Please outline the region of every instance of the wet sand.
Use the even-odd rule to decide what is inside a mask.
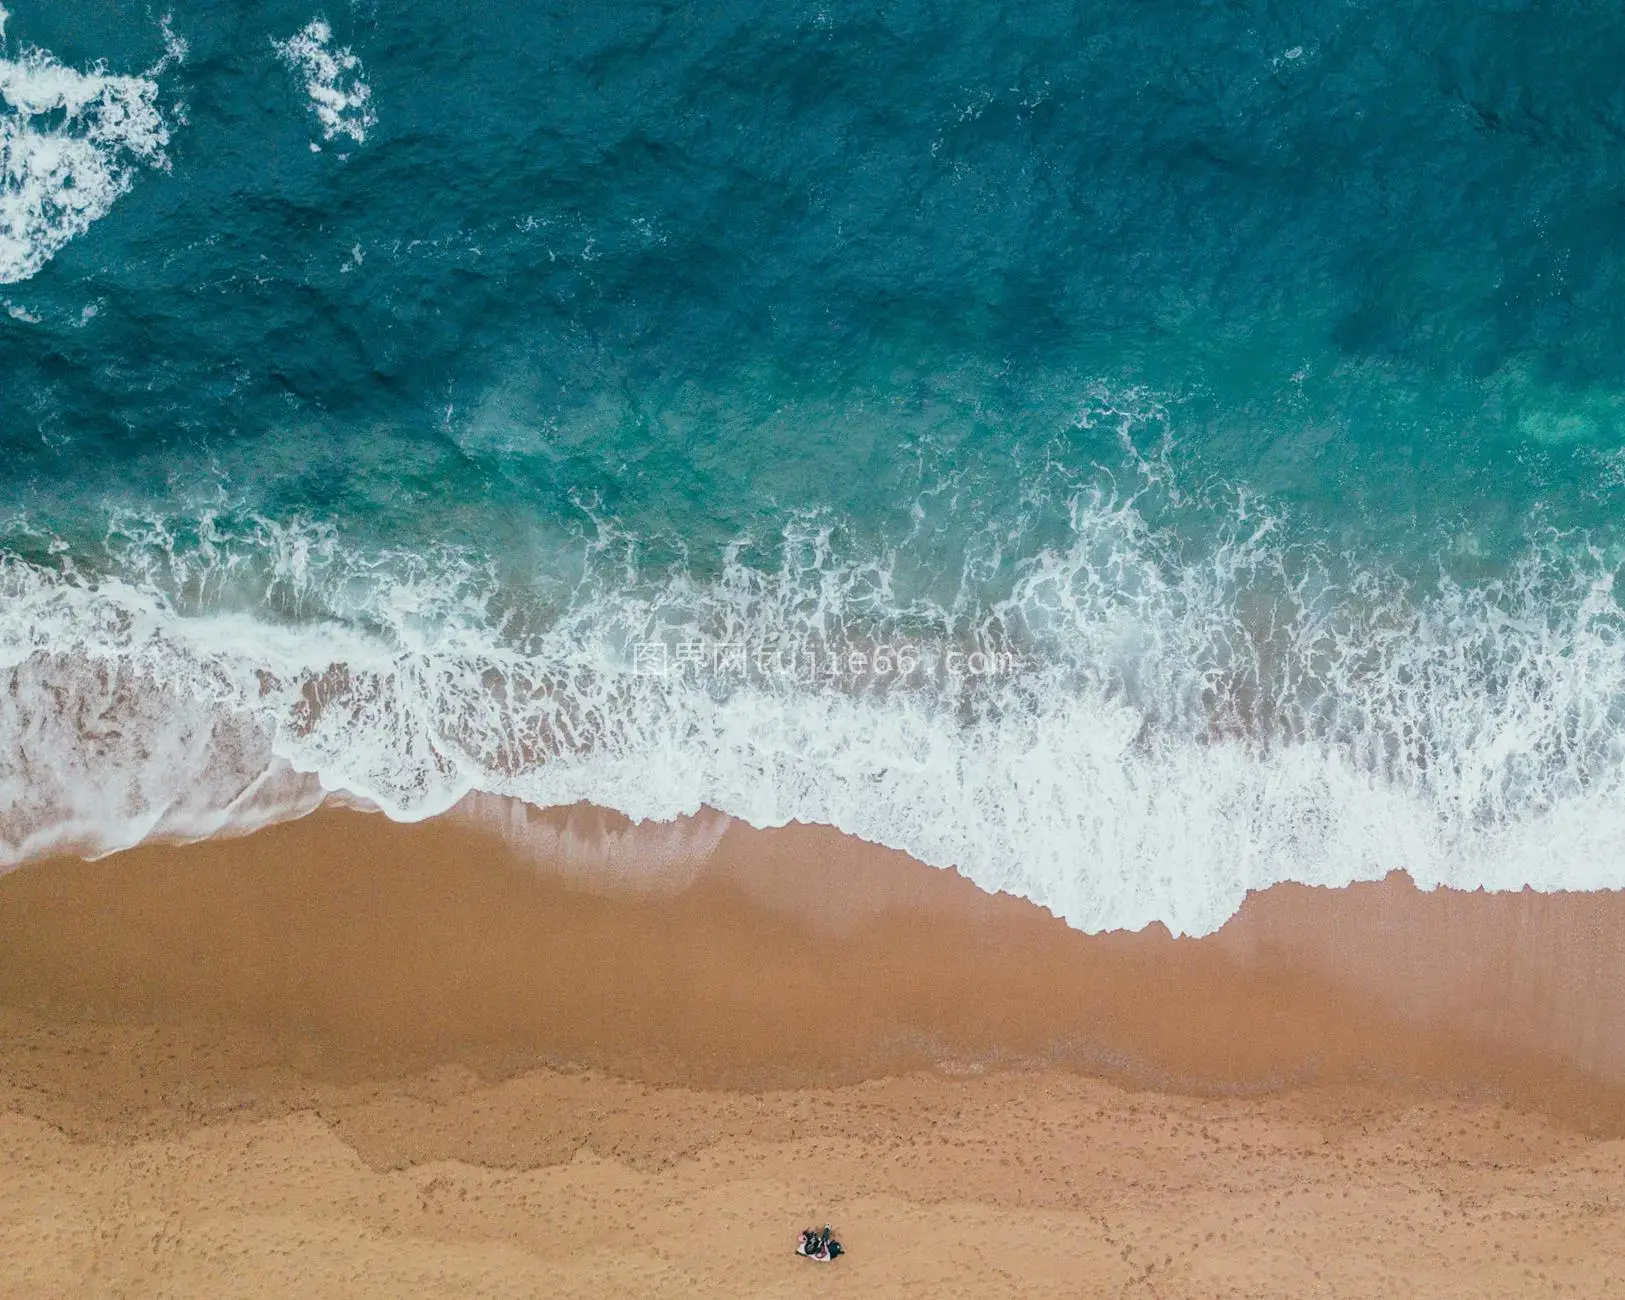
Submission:
[[[643,828],[590,808],[548,815],[486,799],[416,827],[337,809],[235,840],[34,864],[0,883],[0,1294],[629,1295],[1453,1295],[1624,1294],[1625,902],[1619,895],[1419,894],[1403,876],[1343,890],[1269,889],[1214,937],[1176,940],[1159,930],[1085,937],[1032,906],[817,827],[760,833],[715,815]],[[828,1218],[846,1233],[851,1255],[826,1269],[788,1254],[798,1227]]]

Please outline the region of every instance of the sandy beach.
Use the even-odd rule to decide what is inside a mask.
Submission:
[[[1625,1300],[1625,11],[1605,4],[1120,3],[527,3],[0,0],[0,1300]],[[826,1224],[845,1253],[797,1253]]]
[[[417,826],[335,809],[238,839],[31,864],[0,882],[0,1295],[171,1295],[1533,1296],[1625,1294],[1625,900],[1616,894],[1420,894],[1403,875],[1335,891],[1288,886],[1259,893],[1215,936],[1176,940],[1159,930],[1084,936],[1020,899],[985,895],[957,876],[815,827],[759,832],[716,815],[639,828],[591,807],[552,813],[481,799]],[[790,1253],[799,1227],[836,1224],[850,1254],[825,1268]]]

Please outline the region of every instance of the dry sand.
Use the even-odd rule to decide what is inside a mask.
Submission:
[[[638,829],[589,808],[545,816],[493,801],[412,828],[336,810],[236,840],[34,865],[0,879],[0,1295],[483,1296],[1625,1296],[1625,900],[1618,895],[1421,895],[1402,877],[1340,891],[1273,888],[1210,939],[1078,934],[1019,899],[985,896],[957,877],[813,828],[757,833],[715,816]],[[790,1254],[799,1227],[834,1221],[851,1253],[829,1267]]]

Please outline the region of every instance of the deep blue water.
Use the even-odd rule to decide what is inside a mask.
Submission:
[[[1423,884],[1625,885],[1625,640],[1613,588],[1625,478],[1625,22],[1604,4],[1102,4],[175,4],[162,21],[146,4],[8,1],[0,97],[0,665],[12,687],[0,710],[0,857],[206,831],[341,789],[404,817],[431,814],[476,787],[549,803],[585,797],[651,817],[711,804],[754,821],[825,820],[1039,900],[1081,925],[1215,926],[1248,888],[1284,878],[1339,882],[1405,867]]]

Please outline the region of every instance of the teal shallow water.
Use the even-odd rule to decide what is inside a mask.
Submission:
[[[1625,352],[1625,27],[1604,6],[1288,4],[330,5],[178,3],[160,22],[142,7],[11,2],[0,59],[0,628],[2,857],[243,825],[341,789],[401,816],[428,816],[473,787],[664,817],[708,803],[760,823],[825,820],[1045,903],[1080,925],[1216,926],[1249,888],[1288,878],[1334,883],[1406,867],[1426,884],[1623,885],[1625,644],[1614,589],[1625,462],[1619,359]]]

